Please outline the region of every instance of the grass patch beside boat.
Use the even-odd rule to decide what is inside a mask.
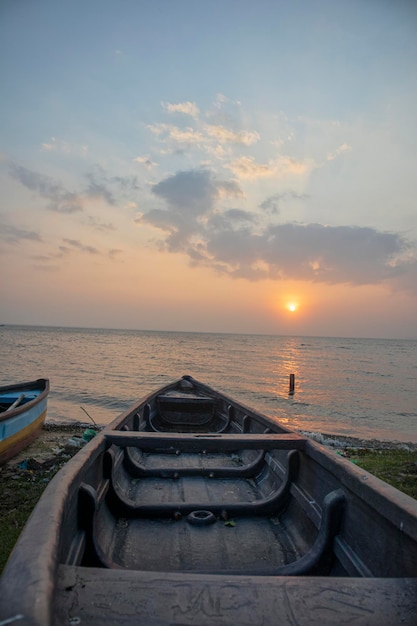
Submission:
[[[50,473],[47,477],[44,472],[36,475],[31,475],[29,471],[24,476],[20,473],[2,472],[0,476],[1,503],[0,516],[0,533],[2,540],[0,543],[0,572],[1,572],[16,541],[31,512],[47,484],[52,476]]]
[[[38,439],[11,461],[0,468],[0,535],[2,539],[0,543],[0,574],[17,539],[32,511],[47,485],[53,477],[80,448],[83,444],[82,435],[85,425],[65,425],[61,426],[45,425]]]
[[[350,460],[362,468],[400,490],[413,498],[417,499],[417,451],[401,450],[375,449],[346,449],[346,455]]]

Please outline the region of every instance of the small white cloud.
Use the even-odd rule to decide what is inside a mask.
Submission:
[[[291,157],[286,156],[282,156],[275,160],[272,160],[267,163],[257,163],[253,157],[242,156],[226,166],[238,177],[244,179],[255,179],[270,176],[275,176],[280,178],[291,175],[301,176],[307,174],[316,167],[313,161],[300,161]]]
[[[180,128],[176,126],[160,123],[161,124],[148,125],[148,127],[154,135],[155,134],[162,141],[171,140],[178,143],[184,143],[188,144],[201,142],[203,138],[202,134],[190,127]]]
[[[192,117],[197,118],[200,112],[198,106],[194,102],[186,101],[188,102],[176,103],[177,104],[161,102],[162,107],[171,113],[181,113]]]
[[[233,100],[221,93],[217,93],[215,100],[214,105],[217,109],[223,108],[226,104],[230,104],[239,107],[241,106],[241,102],[237,100]]]
[[[333,153],[328,153],[326,158],[328,162],[335,159],[343,153],[346,152],[353,150],[351,146],[345,143],[344,143],[338,147]]]
[[[220,125],[207,125],[205,130],[209,137],[214,137],[218,142],[241,144],[248,146],[252,145],[260,140],[260,135],[255,131],[235,131]]]
[[[220,106],[226,103],[227,102],[227,98],[224,94],[220,93],[219,92],[216,96],[215,104],[218,106]]]
[[[149,156],[138,156],[133,159],[133,161],[143,165],[148,169],[150,169],[155,166],[157,166],[157,163],[153,162],[150,158]]]
[[[182,143],[197,143],[202,141],[203,137],[200,132],[196,131],[190,127],[183,129],[176,127],[172,127],[170,134],[170,138],[177,142]]]
[[[240,178],[247,179],[254,179],[266,176],[271,176],[273,173],[273,169],[267,164],[257,163],[253,157],[242,156],[230,163],[227,167],[236,175]]]
[[[52,136],[49,141],[45,142],[41,144],[41,150],[45,152],[55,152],[65,154],[79,155],[83,156],[87,156],[88,152],[88,145],[80,145],[62,140]]]

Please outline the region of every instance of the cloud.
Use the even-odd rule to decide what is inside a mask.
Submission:
[[[112,192],[106,185],[104,181],[97,181],[95,174],[91,173],[87,173],[86,178],[90,181],[85,191],[87,195],[91,198],[102,198],[110,205],[115,205],[116,201]]]
[[[82,191],[90,197],[102,198],[110,205],[116,205],[121,198],[130,198],[131,194],[137,192],[140,188],[138,181],[136,176],[109,176],[101,166],[96,165],[91,172],[87,173],[85,176],[89,182],[88,186]]]
[[[39,233],[35,231],[17,227],[7,223],[2,220],[0,227],[0,240],[13,245],[19,244],[23,241],[30,241],[41,242],[42,239]]]
[[[268,176],[272,176],[274,172],[274,168],[269,164],[265,164],[257,163],[253,157],[242,156],[229,164],[227,166],[235,175],[242,179],[253,179]]]
[[[198,106],[193,102],[188,101],[184,102],[175,104],[171,103],[166,103],[162,102],[162,107],[171,113],[181,113],[192,117],[197,118],[200,112]]]
[[[382,233],[370,228],[343,226],[330,227],[317,224],[286,224],[270,225],[259,233],[247,228],[223,229],[212,233],[207,237],[205,247],[207,264],[216,263],[216,268],[231,276],[252,279],[256,278],[291,279],[332,284],[341,283],[348,283],[357,285],[378,283],[399,276],[403,270],[402,264],[393,264],[392,260],[402,254],[407,246],[407,242],[398,234]]]
[[[93,246],[83,244],[78,240],[77,240],[65,238],[63,240],[64,244],[65,244],[71,248],[74,248],[82,252],[87,253],[93,255],[97,255],[101,253]],[[68,250],[67,246],[65,249]]]
[[[190,127],[181,128],[173,125],[162,123],[152,125],[148,125],[149,130],[160,139],[159,140],[163,142],[171,141],[176,143],[185,144],[195,144],[203,142],[203,135],[198,131]]]
[[[85,157],[88,153],[88,145],[79,145],[62,140],[57,138],[53,136],[48,141],[41,144],[41,150],[45,152],[53,152],[67,154],[67,155],[71,154]]]
[[[41,196],[49,200],[48,208],[53,211],[64,213],[72,213],[82,211],[82,203],[79,196],[66,190],[62,185],[51,178],[28,169],[12,162],[9,167],[9,172],[12,178],[16,179],[24,186],[30,190],[36,192]]]
[[[330,161],[335,159],[339,156],[345,152],[351,151],[352,147],[346,143],[342,143],[333,153],[328,153],[326,159],[327,157],[327,161]]]
[[[305,200],[309,196],[306,194],[301,194],[294,192],[293,190],[275,194],[269,197],[260,204],[259,207],[266,212],[272,214],[278,215],[280,211],[280,206],[282,201],[288,199]]]
[[[242,194],[238,185],[232,181],[218,180],[211,171],[203,169],[198,170],[182,171],[161,181],[152,188],[152,192],[157,196],[165,200],[170,208],[172,208],[182,214],[187,214],[195,216],[210,212],[214,207],[216,199],[221,195],[238,196]]]
[[[186,249],[192,255],[195,251],[194,244],[190,245],[189,241],[201,230],[200,220],[206,221],[215,208],[219,199],[227,197],[237,197],[243,194],[236,182],[218,179],[210,170],[201,169],[197,170],[182,171],[161,181],[152,188],[152,193],[166,204],[167,209],[153,209],[137,218],[137,223],[144,222],[169,234],[164,242],[168,250],[175,251]]]
[[[255,213],[239,209],[229,209],[221,213],[217,212],[210,217],[208,221],[208,227],[211,231],[215,231],[217,232],[222,231],[226,232],[235,231],[236,228],[245,227],[249,224],[257,224],[258,218]]]
[[[36,262],[36,269],[48,270],[50,269],[57,270],[60,266],[60,262],[64,261],[65,262],[75,254],[76,257],[80,253],[102,258],[106,257],[111,261],[117,261],[123,251],[119,249],[111,249],[107,251],[101,251],[94,246],[82,243],[79,239],[62,238],[62,242],[56,249],[56,250],[48,254],[32,256],[31,258]]]
[[[233,143],[248,146],[252,145],[260,140],[260,136],[258,132],[254,131],[247,131],[245,130],[235,131],[220,125],[207,125],[205,128],[207,135],[214,138],[221,143]]]
[[[47,208],[54,212],[70,214],[83,211],[89,200],[94,199],[100,199],[112,206],[116,206],[119,201],[127,199],[131,202],[131,196],[140,189],[136,176],[110,176],[99,166],[95,166],[92,171],[85,174],[86,183],[76,192],[70,192],[59,182],[48,176],[39,173],[12,162],[9,166],[9,175],[28,189],[49,201]]]
[[[116,228],[114,224],[107,222],[107,223],[99,221],[94,217],[92,216],[88,216],[86,223],[95,230],[107,232],[116,230]]]
[[[328,226],[320,224],[278,223],[280,201],[292,199],[305,199],[306,195],[288,191],[268,197],[259,207],[249,210],[224,206],[222,192],[227,189],[227,200],[242,193],[240,187],[233,181],[220,180],[209,170],[182,171],[163,180],[153,187],[152,192],[167,208],[155,208],[141,216],[137,222],[150,224],[161,231],[165,248],[172,252],[180,252],[188,255],[191,263],[204,265],[235,278],[244,278],[250,280],[273,279],[290,279],[331,284],[342,283],[360,285],[399,280],[410,267],[410,245],[402,235],[366,227],[350,226]]]
[[[225,166],[232,171],[238,178],[248,180],[274,176],[278,178],[283,178],[289,175],[298,176],[304,176],[317,166],[312,160],[306,161],[302,161],[286,156],[281,156],[274,160],[271,160],[267,163],[257,163],[253,157],[241,156]]]
[[[153,162],[149,156],[138,156],[133,159],[134,162],[144,165],[147,169],[151,169],[153,167],[157,166],[157,163]]]
[[[366,284],[380,282],[396,273],[391,264],[392,259],[403,253],[407,245],[401,236],[397,234],[380,232],[373,228],[346,226],[326,226],[319,224],[296,224],[288,223],[269,227],[263,237],[265,246],[262,259],[269,265],[272,274],[282,273],[287,277],[316,282]]]

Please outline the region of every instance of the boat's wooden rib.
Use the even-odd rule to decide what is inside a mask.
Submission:
[[[9,624],[20,615],[27,626],[54,626],[77,623],[91,625],[175,624],[228,625],[233,623],[293,626],[351,624],[356,626],[415,625],[417,612],[417,502],[328,450],[187,376],[145,397],[93,438],[56,476],[37,505],[12,554],[0,582],[0,623]]]

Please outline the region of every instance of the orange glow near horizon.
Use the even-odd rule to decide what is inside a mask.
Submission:
[[[301,294],[299,290],[294,290],[292,285],[284,285],[284,289],[279,294],[271,295],[270,304],[275,316],[278,316],[283,322],[285,318],[288,323],[291,318],[294,323],[297,319],[300,323],[307,313],[306,308],[305,308],[309,298],[307,293]]]

